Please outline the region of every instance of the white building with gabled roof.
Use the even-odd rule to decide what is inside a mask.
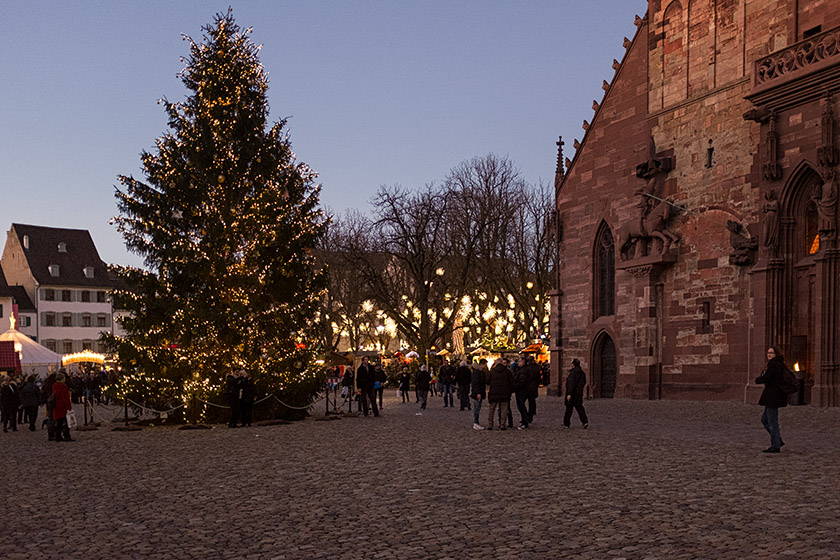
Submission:
[[[96,352],[106,351],[99,341],[101,332],[113,332],[113,311],[109,292],[113,286],[106,265],[100,258],[89,232],[84,230],[13,224],[8,233],[0,265],[7,284],[11,287],[21,287],[36,309],[35,322],[27,327],[19,323],[20,330],[47,348],[60,354],[69,354],[87,349]]]

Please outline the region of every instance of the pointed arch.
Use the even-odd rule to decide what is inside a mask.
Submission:
[[[662,26],[663,47],[662,52],[663,86],[663,106],[669,106],[686,98],[687,90],[688,63],[685,19],[683,7],[679,0],[673,0],[666,8],[663,15]]]
[[[592,283],[593,291],[593,320],[599,317],[615,315],[615,240],[612,232],[606,221],[602,221],[597,230],[593,245],[592,257],[593,269]]]
[[[591,348],[591,358],[592,369],[590,385],[593,389],[593,395],[602,398],[614,398],[617,383],[618,363],[617,349],[612,335],[605,330],[601,330],[594,336]]]

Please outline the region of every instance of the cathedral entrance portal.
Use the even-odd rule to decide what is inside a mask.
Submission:
[[[593,352],[593,379],[597,384],[597,396],[604,398],[613,398],[615,393],[617,377],[617,362],[616,349],[612,338],[606,333],[601,333],[595,340]]]

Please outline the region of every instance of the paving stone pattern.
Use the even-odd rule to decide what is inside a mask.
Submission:
[[[677,559],[840,558],[840,482],[840,410],[792,406],[780,412],[785,448],[778,456],[760,453],[770,442],[760,423],[761,408],[737,403],[609,400],[586,401],[592,427],[584,431],[575,417],[571,430],[562,430],[562,403],[555,397],[539,397],[537,420],[529,430],[473,431],[471,412],[443,407],[441,398],[433,398],[421,415],[418,404],[400,404],[390,394],[380,418],[348,418],[249,428],[179,431],[169,427],[147,428],[139,432],[75,432],[76,443],[47,443],[46,432],[0,434],[4,520],[0,550],[2,559],[79,558],[459,559],[477,558]]]

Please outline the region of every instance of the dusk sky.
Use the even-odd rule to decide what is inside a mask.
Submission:
[[[143,178],[138,155],[166,131],[166,117],[158,99],[183,100],[187,93],[177,76],[189,51],[182,34],[201,40],[201,28],[230,5],[238,25],[253,28],[252,41],[263,46],[260,57],[269,77],[270,122],[287,116],[294,152],[320,175],[322,206],[338,214],[352,207],[368,213],[369,201],[379,186],[397,184],[414,189],[440,180],[461,161],[490,153],[509,156],[529,182],[553,181],[557,135],[564,135],[566,156],[573,156],[572,139],[583,137],[582,122],[593,118],[592,101],[603,99],[602,81],[613,79],[612,59],[624,56],[623,38],[635,36],[634,15],[645,15],[646,0],[444,1],[227,1],[216,5],[206,1],[82,2],[5,0],[0,27],[0,225],[5,232],[13,222],[89,230],[105,262],[139,265],[139,258],[126,252],[120,234],[107,222],[117,212],[113,194],[119,173]]]

